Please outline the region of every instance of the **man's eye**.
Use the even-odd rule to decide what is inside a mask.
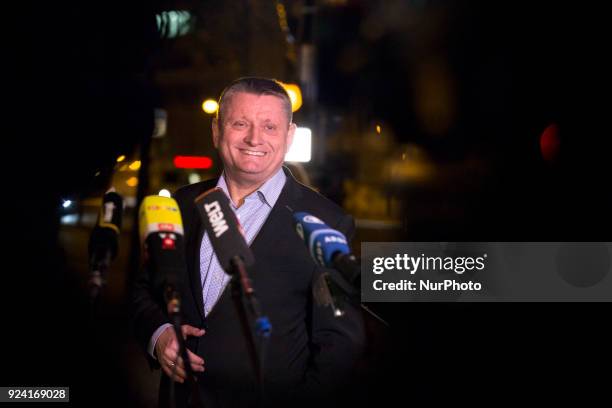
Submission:
[[[270,131],[274,131],[276,128],[276,126],[272,125],[265,125],[265,130]]]
[[[233,126],[238,128],[242,128],[246,126],[246,123],[242,122],[234,122]]]

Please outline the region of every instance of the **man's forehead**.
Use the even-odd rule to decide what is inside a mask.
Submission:
[[[283,103],[282,99],[273,95],[260,95],[243,92],[234,94],[229,101],[227,109],[229,116],[249,116],[264,117],[284,117],[285,115]]]

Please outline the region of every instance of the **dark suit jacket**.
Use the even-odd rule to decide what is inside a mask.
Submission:
[[[364,345],[364,329],[360,309],[347,306],[346,315],[335,319],[330,308],[318,306],[312,301],[312,282],[323,270],[315,265],[293,226],[292,211],[306,211],[320,218],[330,226],[343,232],[350,238],[354,231],[354,220],[336,205],[316,192],[298,183],[286,168],[287,181],[275,205],[251,246],[256,261],[249,271],[263,313],[268,316],[273,326],[272,335],[266,348],[264,374],[266,405],[284,401],[327,401],[347,384]],[[184,288],[182,292],[184,323],[205,328],[206,332],[200,339],[192,338],[187,346],[205,360],[205,372],[198,375],[198,385],[206,407],[227,406],[252,406],[257,399],[258,389],[255,371],[248,353],[247,344],[228,285],[207,317],[203,312],[203,298],[200,271],[200,246],[204,231],[194,201],[195,197],[217,185],[217,179],[182,187],[175,195],[181,211],[185,233],[187,268]],[[136,282],[133,292],[132,303],[135,329],[138,340],[145,349],[154,331],[168,320],[152,287],[145,267]],[[169,379],[163,374],[160,392],[160,405],[164,405],[168,398]],[[183,385],[177,384],[177,406],[184,404],[187,392]],[[154,366],[155,360],[148,358]]]

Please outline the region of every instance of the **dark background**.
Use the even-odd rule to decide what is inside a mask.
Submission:
[[[400,24],[367,41],[356,26],[385,6],[381,2],[349,1],[341,7],[321,7],[314,36],[319,52],[319,106],[327,111],[354,114],[364,123],[381,120],[394,130],[396,143],[415,142],[427,149],[434,164],[445,167],[467,156],[479,158],[481,179],[476,187],[470,185],[471,172],[459,172],[431,189],[400,189],[397,193],[407,214],[404,228],[392,238],[419,241],[610,241],[609,72],[603,60],[609,52],[606,14],[598,3],[523,3],[419,1],[405,3],[428,11],[445,10],[435,28],[410,31]],[[155,24],[155,12],[195,3],[94,1],[83,4],[13,4],[5,9],[3,74],[3,156],[5,229],[2,240],[3,276],[2,385],[70,385],[73,405],[106,405],[122,401],[144,406],[124,359],[127,328],[124,297],[110,304],[92,322],[81,277],[60,234],[58,207],[62,197],[104,190],[118,154],[137,151],[140,142],[152,129],[152,110],[161,100],[153,78],[160,63],[152,58],[170,43],[160,41]],[[392,324],[389,330],[369,321],[372,342],[365,368],[372,403],[399,401],[409,403],[474,402],[493,404],[509,400],[519,403],[586,402],[599,398],[609,399],[606,376],[611,354],[608,304],[519,303],[515,304],[413,304],[371,305]],[[455,118],[442,137],[434,137],[419,124],[415,108],[404,97],[415,86],[409,75],[421,58],[442,55],[455,79]],[[332,189],[331,174],[349,176],[358,163],[329,160],[312,167],[315,181],[331,198],[343,196]],[[561,148],[552,161],[543,160],[538,141],[544,127],[556,123]],[[348,65],[327,63],[342,49],[338,44],[348,44]],[[200,12],[219,3],[197,2]],[[144,358],[129,360],[146,371]],[[419,201],[433,207],[429,213],[418,208]]]

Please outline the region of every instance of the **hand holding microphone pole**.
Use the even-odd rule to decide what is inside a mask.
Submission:
[[[183,226],[179,207],[173,198],[158,196],[146,196],[142,203],[139,212],[139,226],[141,241],[144,251],[145,259],[151,278],[153,291],[162,295],[170,322],[172,323],[175,336],[166,335],[167,329],[160,337],[156,346],[157,356],[161,363],[171,355],[175,357],[176,361],[165,362],[173,368],[168,368],[171,378],[185,378],[192,384],[192,393],[195,405],[199,406],[199,393],[197,387],[192,365],[201,366],[203,372],[203,360],[186,349],[184,338],[188,335],[199,336],[203,334],[200,330],[186,325],[181,325],[181,292],[183,285],[183,278],[186,274],[186,269]],[[171,404],[175,400],[171,396]]]
[[[175,328],[172,326],[164,330],[157,340],[155,347],[155,354],[164,372],[172,379],[177,382],[182,383],[187,379],[187,374],[184,365],[185,363],[181,355],[179,348],[179,341],[176,336]],[[197,372],[201,372],[205,371],[204,359],[187,349],[189,361],[192,371]],[[205,334],[205,330],[189,325],[183,324],[181,327],[181,333],[184,341],[190,336],[195,337],[200,337]]]

